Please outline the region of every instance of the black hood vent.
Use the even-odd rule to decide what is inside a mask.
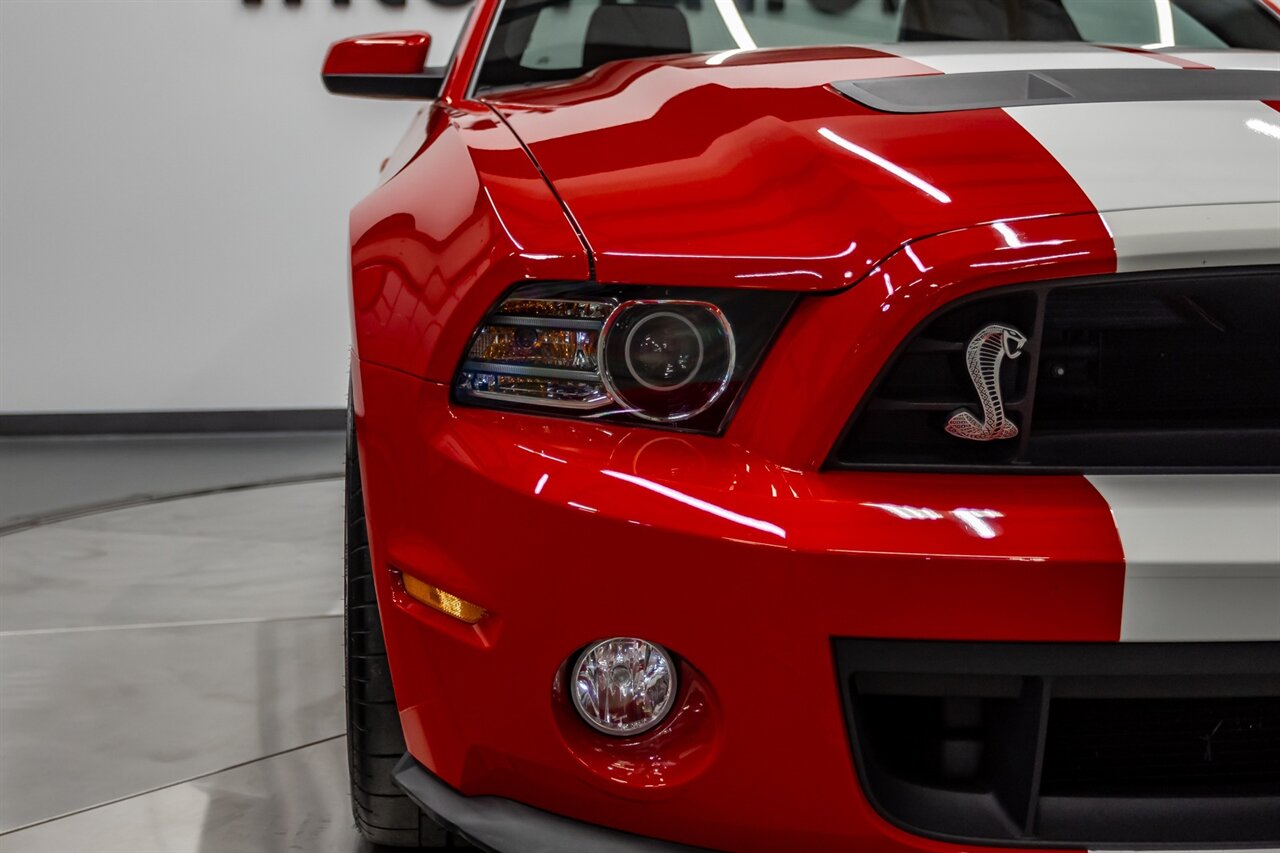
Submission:
[[[842,94],[874,110],[893,113],[928,113],[1053,104],[1157,101],[1256,101],[1280,98],[1280,72],[1263,70],[1185,70],[1172,67],[1165,69],[1083,69],[981,72],[882,78],[836,82],[831,85]]]

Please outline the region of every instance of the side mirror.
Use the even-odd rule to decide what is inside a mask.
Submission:
[[[353,37],[333,43],[330,47],[323,66],[322,77],[327,90],[334,94],[387,99],[430,99],[439,96],[445,68],[426,68],[426,61],[431,39],[426,32],[393,32]]]

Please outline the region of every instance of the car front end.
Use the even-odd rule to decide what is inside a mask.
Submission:
[[[984,849],[1256,848],[1280,842],[1280,296],[1280,121],[1280,53],[944,44],[729,51],[613,61],[580,78],[530,85],[463,83],[424,124],[424,141],[353,214],[354,418],[378,605],[406,752],[395,778],[422,809],[471,840],[496,850],[950,851]],[[483,6],[471,28],[503,38],[501,11]]]
[[[869,385],[903,342],[872,331],[897,293],[861,286],[800,302],[723,436],[514,413],[461,404],[449,386],[362,364],[357,399],[383,612],[409,751],[458,792],[511,800],[584,822],[717,850],[943,849],[947,843],[1074,847],[1110,843],[1252,842],[1276,836],[1275,753],[1280,477],[1246,470],[1245,434],[1200,450],[1216,473],[1068,473],[1067,452],[1111,454],[1111,443],[1164,441],[1148,424],[1136,439],[1042,429],[1051,464],[965,460],[960,471],[933,470],[914,459],[893,466],[883,440],[867,465],[844,457],[854,432],[835,422],[826,448],[804,442],[815,421],[832,418],[820,378],[792,372],[816,341],[880,341],[885,359],[836,360],[828,387]],[[656,729],[621,739],[591,729],[574,709],[574,663],[584,646],[618,635],[659,643],[674,658],[676,702]],[[1248,268],[1173,275],[1052,280],[1051,295],[1131,287],[1139,304],[1152,286],[1177,292],[1207,287],[1263,296],[1257,310],[1275,309],[1275,271]],[[484,612],[470,624],[411,594],[402,578],[419,578]],[[845,399],[888,400],[927,423],[945,412],[927,393],[915,410],[864,390]],[[1039,289],[1021,284],[973,294],[1034,300]],[[914,308],[917,325],[953,305],[941,295]],[[1191,461],[1188,436],[1179,429],[1166,450]],[[920,260],[946,265],[919,246]]]

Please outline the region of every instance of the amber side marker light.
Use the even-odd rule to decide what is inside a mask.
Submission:
[[[445,614],[468,624],[475,624],[486,615],[486,611],[481,607],[410,575],[401,573],[400,578],[405,592],[415,600]]]

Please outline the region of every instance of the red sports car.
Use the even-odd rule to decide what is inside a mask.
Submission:
[[[973,851],[980,848],[1276,847],[1280,834],[1280,6],[1264,0],[478,0],[447,68],[426,68],[427,34],[387,33],[335,43],[323,71],[331,92],[426,102],[372,192],[351,214],[352,406],[347,485],[347,690],[352,789],[357,825],[373,842],[443,846],[460,838],[496,851]]]

